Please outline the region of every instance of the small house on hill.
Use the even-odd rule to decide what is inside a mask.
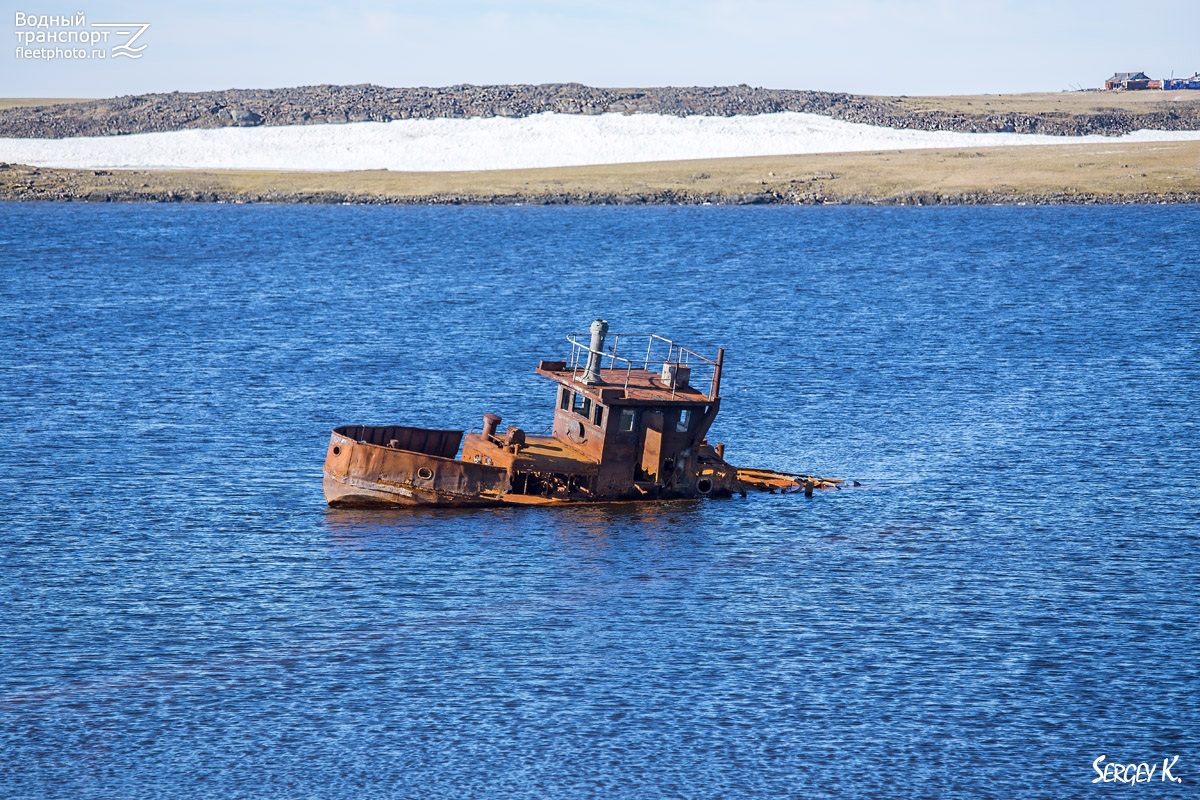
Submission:
[[[1150,87],[1151,79],[1143,72],[1124,72],[1115,74],[1105,82],[1105,90],[1135,90],[1146,89]]]

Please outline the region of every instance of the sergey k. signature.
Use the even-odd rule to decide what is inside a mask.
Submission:
[[[1117,783],[1130,785],[1141,783],[1148,783],[1156,778],[1162,782],[1183,783],[1182,778],[1172,774],[1172,770],[1178,760],[1179,756],[1163,759],[1160,772],[1158,763],[1143,762],[1121,763],[1113,762],[1101,765],[1107,757],[1103,753],[1093,762],[1092,766],[1098,776],[1091,783]]]

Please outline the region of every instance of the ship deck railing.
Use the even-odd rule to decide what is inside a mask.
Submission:
[[[660,335],[650,333],[609,334],[610,347],[597,353],[601,356],[600,368],[623,369],[625,373],[624,389],[628,392],[631,373],[636,369],[660,373],[664,365],[677,365],[691,368],[691,376],[687,384],[694,387],[703,386],[706,380],[709,388],[705,395],[711,400],[715,397],[719,387],[720,355],[713,360]],[[586,371],[588,355],[592,353],[589,333],[574,333],[566,335],[571,347],[571,355],[568,364],[573,381]],[[673,381],[670,387],[672,400],[676,393],[676,386]]]

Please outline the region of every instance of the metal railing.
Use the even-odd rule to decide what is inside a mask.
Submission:
[[[635,368],[661,374],[663,365],[673,364],[691,368],[692,372],[689,385],[703,385],[702,381],[708,380],[709,389],[705,396],[710,400],[715,397],[719,382],[720,353],[717,360],[705,357],[666,338],[653,333],[623,333],[608,335],[608,349],[598,353],[601,357],[601,368],[625,370],[624,390],[628,390],[631,373]],[[568,364],[573,380],[586,370],[587,357],[591,353],[589,333],[571,333],[566,336],[571,346],[571,354]],[[673,381],[671,387],[671,398],[675,396],[676,388]],[[620,356],[618,352],[632,353],[632,357]]]

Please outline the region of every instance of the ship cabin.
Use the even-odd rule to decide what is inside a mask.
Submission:
[[[549,436],[530,436],[513,426],[499,433],[500,417],[487,413],[482,433],[469,433],[464,438],[462,460],[506,469],[510,484],[505,501],[534,503],[566,499],[608,499],[707,495],[715,488],[704,465],[718,454],[704,440],[721,404],[719,394],[723,349],[711,360],[655,334],[613,334],[611,347],[606,351],[607,323],[600,319],[591,324],[590,339],[584,334],[568,335],[572,355],[566,361],[540,361],[537,371],[555,384],[553,425]]]

